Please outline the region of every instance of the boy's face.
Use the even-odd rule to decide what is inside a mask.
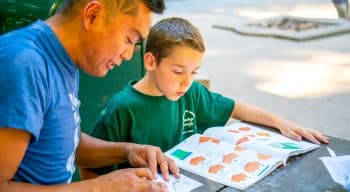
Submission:
[[[148,35],[151,23],[152,17],[151,11],[141,2],[137,15],[133,16],[125,14],[118,14],[108,22],[103,18],[97,21],[91,26],[93,28],[91,34],[87,40],[84,48],[87,50],[81,67],[86,72],[94,76],[102,77],[106,75],[108,71],[113,69],[115,65],[120,65],[123,60],[129,60],[132,56],[134,49],[135,43],[143,39]]]
[[[170,100],[177,100],[187,92],[191,85],[200,67],[203,55],[204,54],[196,50],[187,46],[176,46],[169,52],[171,52],[168,56],[163,58],[160,63],[157,64],[153,72],[154,82],[156,87],[160,94],[166,96]]]

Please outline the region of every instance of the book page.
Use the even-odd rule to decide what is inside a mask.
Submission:
[[[202,176],[225,185],[240,189],[244,189],[262,178],[273,170],[282,163],[282,161],[264,153],[252,151],[240,146],[236,146],[222,141],[213,137],[209,137],[204,135],[195,134],[166,152],[166,155],[175,160],[176,164],[181,168]]]
[[[280,134],[267,129],[260,128],[254,125],[246,123],[241,122],[237,122],[225,127],[215,127],[207,129],[203,134],[204,135],[215,137],[235,145],[237,145],[256,151],[263,151],[268,154],[274,157],[282,159],[285,163],[289,156],[307,152],[316,148],[320,146],[309,142],[303,141],[298,142]]]
[[[180,178],[179,179],[175,177],[172,175],[168,176],[170,177],[170,180],[168,182],[164,180],[161,174],[158,174],[157,179],[156,179],[153,181],[162,182],[166,184],[168,188],[168,192],[189,192],[202,185],[203,184],[182,174],[180,174]]]

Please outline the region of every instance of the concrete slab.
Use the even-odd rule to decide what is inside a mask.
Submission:
[[[221,25],[214,24],[213,27],[220,29],[232,31],[239,34],[244,35],[249,35],[263,37],[272,37],[289,40],[297,41],[301,41],[312,40],[320,38],[325,38],[330,36],[337,35],[350,32],[350,21],[343,19],[327,19],[309,18],[286,16],[279,16],[270,18],[258,20],[253,20],[246,22],[228,23]]]

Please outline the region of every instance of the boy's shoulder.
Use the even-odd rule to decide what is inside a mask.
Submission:
[[[195,94],[193,95],[199,94],[204,91],[207,92],[209,91],[203,84],[197,81],[193,81],[193,82],[191,86],[187,92],[186,94],[189,95],[191,95]]]

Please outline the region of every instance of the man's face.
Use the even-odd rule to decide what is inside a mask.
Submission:
[[[143,4],[139,2],[139,7],[138,12],[135,16],[123,14],[117,14],[107,22],[103,20],[97,23],[85,46],[86,52],[85,58],[79,67],[91,75],[99,77],[105,76],[108,72],[108,71],[113,69],[115,65],[120,65],[123,60],[129,60],[133,54],[135,43],[146,38],[148,34],[152,20],[152,15],[150,10]]]
[[[154,79],[154,83],[160,95],[163,95],[169,99],[174,101],[177,100],[187,92],[191,85],[200,67],[203,53],[189,47],[185,46],[176,46],[171,50],[171,54],[161,60],[161,61],[152,72]]]

